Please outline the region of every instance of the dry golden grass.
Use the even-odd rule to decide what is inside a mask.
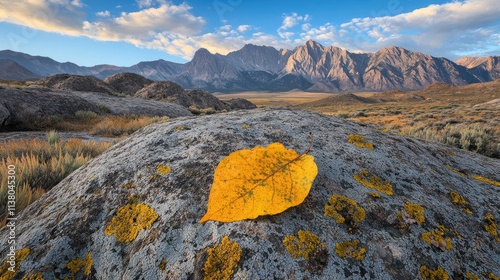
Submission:
[[[46,141],[38,140],[19,140],[7,142],[0,147],[0,226],[3,226],[6,218],[5,213],[7,198],[8,184],[7,177],[9,165],[15,165],[16,207],[16,212],[20,211],[37,199],[44,193],[49,190],[72,172],[109,148],[112,143],[104,142],[98,143],[90,141],[86,142],[80,139],[70,139],[66,141],[60,141],[50,144]]]
[[[117,116],[109,116],[102,119],[95,125],[94,125],[90,131],[91,134],[111,137],[124,136],[129,135],[141,128],[154,123],[162,123],[168,121],[167,117],[127,116],[129,117]]]

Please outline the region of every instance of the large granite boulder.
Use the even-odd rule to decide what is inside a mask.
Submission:
[[[466,279],[466,275],[500,275],[500,241],[494,219],[500,220],[499,179],[500,161],[469,152],[379,131],[370,126],[331,117],[301,111],[256,109],[194,118],[186,118],[143,128],[69,176],[17,216],[16,227],[16,248],[18,259],[22,259],[16,277],[41,275],[46,279],[70,277],[96,279],[199,279],[210,276],[221,279],[222,274],[231,275],[232,279],[413,279],[448,276],[452,279]],[[276,215],[229,223],[209,221],[202,223],[198,222],[207,209],[207,201],[217,164],[232,152],[278,142],[298,152],[308,149],[310,131],[314,137],[310,155],[314,156],[319,172],[308,196],[303,203]],[[0,232],[0,240],[7,240],[11,230],[5,226]],[[6,257],[10,249],[2,245],[0,255]]]
[[[125,73],[120,73],[112,75],[103,80],[104,82],[110,85],[114,88],[120,93],[127,95],[133,96],[137,91],[141,89],[145,86],[154,82],[140,75],[134,73],[124,72]]]
[[[43,86],[51,89],[58,90],[83,91],[91,92],[110,93],[114,93],[117,91],[112,86],[104,82],[93,76],[85,76],[65,74],[58,74],[43,78],[36,82],[35,84]]]

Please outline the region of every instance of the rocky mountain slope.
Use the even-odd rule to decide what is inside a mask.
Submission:
[[[68,177],[16,217],[16,249],[20,267],[15,277],[42,276],[46,279],[70,277],[81,279],[201,279],[205,276],[222,277],[219,273],[232,274],[233,279],[414,279],[447,275],[451,279],[463,279],[472,275],[483,277],[500,274],[500,241],[495,223],[500,219],[498,160],[397,135],[383,133],[365,125],[303,111],[258,109],[196,118],[187,118],[147,127],[121,142]],[[318,166],[318,174],[308,196],[303,203],[280,214],[231,223],[212,222],[197,223],[207,210],[207,202],[216,164],[232,152],[278,142],[299,152],[308,149],[310,131],[314,138],[310,153]],[[325,209],[331,209],[336,201],[345,201],[336,206],[338,216],[324,216]],[[5,227],[0,230],[0,238],[7,241],[9,229]],[[0,247],[0,256],[7,256],[9,248]]]
[[[92,67],[79,67],[70,63],[58,63],[48,58],[36,57],[10,51],[0,51],[0,59],[11,59],[34,73],[44,76],[60,73],[66,73],[82,75],[92,75],[102,79],[113,74],[124,72],[132,72],[153,80],[169,80],[177,83],[186,88],[198,88],[211,91],[240,91],[257,90],[276,91],[303,90],[327,92],[336,92],[360,90],[377,91],[396,89],[410,90],[423,88],[433,83],[441,82],[458,85],[490,81],[499,77],[498,64],[498,57],[472,59],[485,61],[470,64],[470,58],[456,63],[444,58],[439,58],[397,47],[384,48],[375,53],[355,53],[333,46],[323,46],[315,41],[310,40],[292,50],[279,50],[266,46],[246,45],[241,49],[225,55],[213,54],[205,49],[198,50],[190,62],[181,64],[160,60],[140,63],[129,67],[119,67],[107,65],[99,65]],[[474,68],[466,68],[472,64]]]
[[[491,56],[489,57],[464,57],[460,59],[455,61],[459,65],[465,66],[475,75],[480,79],[484,81],[489,81],[494,80],[500,78],[500,56]]]

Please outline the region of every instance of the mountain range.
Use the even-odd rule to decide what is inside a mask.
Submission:
[[[241,49],[224,55],[214,54],[203,48],[197,51],[191,61],[182,64],[161,60],[142,62],[129,67],[122,67],[110,65],[98,65],[90,67],[79,66],[70,62],[61,63],[47,57],[34,56],[9,50],[0,51],[0,79],[34,80],[40,77],[63,73],[78,75],[90,75],[102,79],[114,74],[122,72],[136,73],[152,80],[169,80],[177,83],[186,88],[199,88],[210,91],[228,92],[233,91],[279,91],[300,90],[326,92],[367,91],[380,91],[394,89],[409,90],[420,89],[434,83],[443,83],[459,85],[490,81],[500,78],[500,56],[484,57],[464,57],[454,62],[445,58],[436,57],[394,46],[382,49],[374,53],[355,53],[333,46],[324,46],[314,41],[310,40],[292,50],[278,50],[272,47],[248,44]]]

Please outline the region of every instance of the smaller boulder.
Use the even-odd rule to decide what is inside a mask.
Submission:
[[[116,91],[112,86],[102,81],[95,77],[91,76],[84,76],[65,74],[59,74],[43,78],[36,82],[35,84],[44,86],[45,87],[56,90],[69,90],[87,92],[112,93],[115,93]]]
[[[232,110],[247,109],[253,109],[257,108],[257,106],[251,102],[245,99],[241,98],[235,98],[237,99],[232,99],[228,101],[227,102]]]
[[[110,85],[114,88],[120,93],[131,96],[141,89],[150,84],[154,82],[140,75],[134,73],[126,72],[122,73],[114,74],[104,79],[104,82]]]

